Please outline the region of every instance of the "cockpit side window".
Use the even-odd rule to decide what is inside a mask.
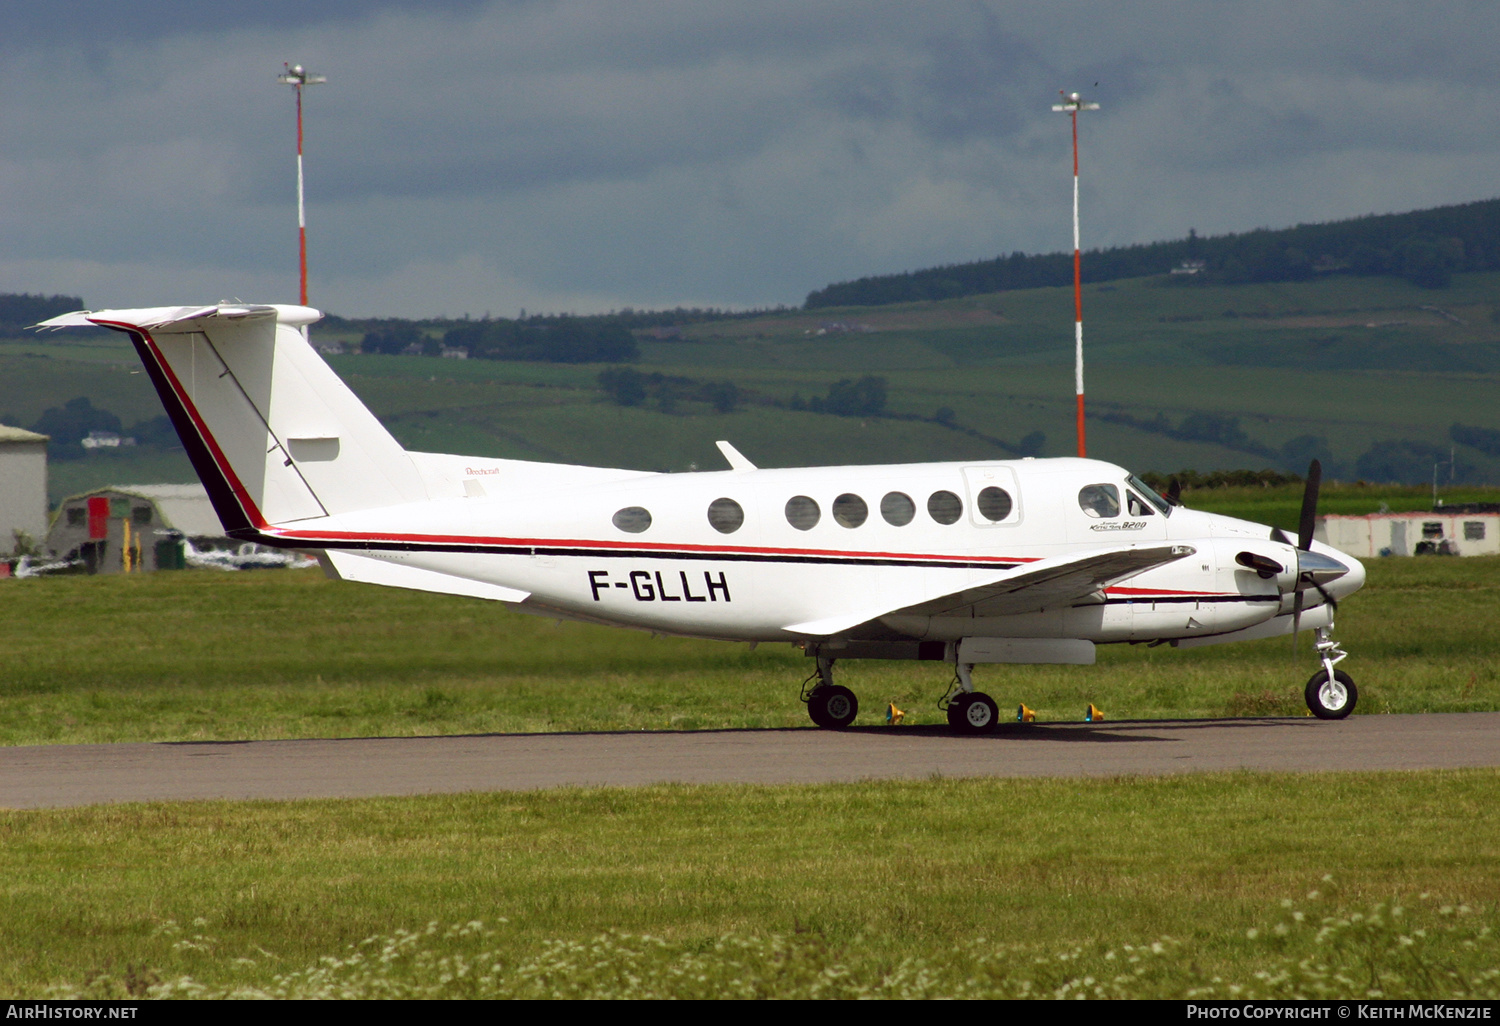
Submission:
[[[1146,501],[1127,489],[1126,493],[1128,513],[1132,517],[1154,516],[1155,511]]]
[[[1131,474],[1127,479],[1127,484],[1144,496],[1147,501],[1164,515],[1168,517],[1172,515],[1173,507],[1170,503],[1137,476]]]
[[[1092,484],[1081,489],[1078,498],[1080,507],[1088,515],[1095,518],[1112,518],[1119,515],[1121,508],[1119,492],[1114,484]]]

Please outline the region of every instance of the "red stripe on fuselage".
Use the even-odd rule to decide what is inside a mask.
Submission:
[[[906,559],[974,563],[1018,564],[1036,561],[1038,557],[1008,557],[955,554],[930,554],[906,552],[803,549],[638,542],[592,539],[489,537],[435,534],[361,533],[357,532],[272,529],[268,533],[278,538],[309,543],[325,540],[377,542],[439,545],[476,545],[543,548],[562,547],[605,549],[619,551],[657,552],[667,549],[685,552],[733,555],[801,556],[831,558]]]

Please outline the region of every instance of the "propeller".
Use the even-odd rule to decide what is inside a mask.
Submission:
[[[1182,504],[1180,496],[1182,487],[1181,482],[1177,477],[1173,476],[1169,480],[1165,496],[1164,497],[1169,504],[1173,506],[1181,506]]]
[[[1322,468],[1319,460],[1313,459],[1309,465],[1300,513],[1297,544],[1297,575],[1294,585],[1294,597],[1292,642],[1294,655],[1305,593],[1309,587],[1317,590],[1324,601],[1336,613],[1338,603],[1322,586],[1324,580],[1332,580],[1348,572],[1348,568],[1334,560],[1311,550],[1315,526]],[[1272,539],[1287,544],[1292,543],[1279,528],[1273,528]]]

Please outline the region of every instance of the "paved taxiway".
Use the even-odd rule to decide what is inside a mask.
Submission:
[[[934,777],[1048,777],[1158,774],[1237,769],[1284,771],[1385,770],[1500,766],[1500,713],[1358,716],[1332,723],[1309,718],[1034,724],[1009,724],[986,737],[957,737],[938,727],[860,728],[837,732],[808,729],[517,735],[197,743],[154,743],[0,748],[0,808],[37,808],[154,800],[351,797],[536,789],[561,786],[629,786],[656,783],[805,783]]]

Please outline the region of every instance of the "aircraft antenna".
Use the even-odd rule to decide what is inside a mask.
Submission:
[[[306,306],[308,301],[303,160],[303,134],[302,91],[304,86],[326,83],[327,77],[308,73],[302,65],[284,64],[285,72],[276,79],[279,83],[292,85],[296,98],[297,142],[296,155],[297,177],[297,201],[299,238],[300,304]]]
[[[1084,101],[1078,92],[1060,91],[1064,102],[1052,106],[1053,111],[1069,113],[1071,119],[1073,163],[1073,227],[1074,261],[1075,335],[1075,381],[1078,457],[1086,457],[1085,428],[1085,408],[1083,368],[1083,337],[1081,291],[1081,263],[1079,205],[1079,171],[1077,115],[1080,110],[1099,110],[1099,103]]]

